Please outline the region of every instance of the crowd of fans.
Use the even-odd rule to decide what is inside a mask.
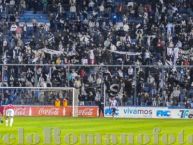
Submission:
[[[36,86],[45,87],[76,87],[80,101],[85,102],[99,100],[102,96],[106,95],[110,97],[115,95],[121,105],[158,106],[193,107],[193,52],[193,4],[191,0],[0,0],[0,45],[2,49],[0,49],[1,63],[3,65],[0,72],[1,86],[30,87]],[[50,24],[40,24],[34,19],[31,27],[26,24],[20,24],[20,15],[27,10],[36,13],[44,13],[48,15]],[[41,49],[52,50],[62,53],[56,55],[51,55]],[[34,66],[24,65],[21,64],[40,64]],[[6,95],[2,95],[2,100],[4,100]],[[5,64],[19,64],[19,66]],[[98,65],[88,67],[87,65]]]

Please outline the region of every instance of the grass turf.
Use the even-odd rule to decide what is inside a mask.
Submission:
[[[64,141],[64,137],[71,133],[78,137],[78,141],[75,145],[86,144],[81,142],[82,140],[80,135],[83,134],[95,134],[93,135],[100,134],[102,137],[102,141],[98,143],[102,145],[108,144],[107,134],[115,134],[117,137],[117,145],[126,144],[130,143],[134,145],[138,145],[143,143],[138,142],[139,136],[141,134],[145,134],[149,136],[151,140],[147,145],[152,145],[154,141],[153,131],[156,127],[160,129],[159,140],[159,145],[163,145],[167,143],[162,141],[165,134],[173,134],[177,140],[172,144],[176,145],[180,144],[178,141],[178,134],[184,130],[184,145],[193,144],[193,120],[169,120],[147,119],[123,119],[101,118],[71,118],[49,117],[14,117],[14,125],[12,128],[8,127],[5,127],[5,123],[0,125],[0,144],[4,144],[9,143],[18,144],[18,129],[23,127],[24,133],[24,142],[19,143],[26,145],[30,143],[29,135],[36,132],[40,137],[40,141],[36,144],[43,145],[44,143],[44,128],[52,128],[52,138],[49,144],[53,145],[57,143],[56,140],[54,140],[54,128],[57,128],[61,130],[61,139],[58,143],[59,144],[63,145],[68,143]],[[130,141],[125,143],[121,142],[121,134],[127,134],[130,136],[134,135],[134,142],[133,144],[131,138]],[[14,134],[15,139],[9,141],[5,134]],[[113,144],[112,140],[109,145]],[[188,136],[189,138],[189,144],[188,141]],[[89,142],[86,143],[89,144]],[[93,143],[96,144],[96,142]]]

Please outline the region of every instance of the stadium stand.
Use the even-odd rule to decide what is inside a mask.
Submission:
[[[2,66],[0,72],[1,86],[19,86],[23,87],[30,86],[64,87],[66,86],[79,88],[79,100],[85,103],[85,105],[90,105],[96,100],[102,97],[104,92],[109,96],[116,96],[121,105],[154,106],[187,107],[191,107],[193,95],[193,52],[193,4],[191,0],[0,0],[0,45],[2,49],[0,49],[1,62]],[[7,91],[7,95],[1,95],[1,103],[16,102],[21,103],[16,95],[14,98],[11,93]],[[33,66],[29,64],[41,64]],[[45,102],[46,105],[51,102]]]

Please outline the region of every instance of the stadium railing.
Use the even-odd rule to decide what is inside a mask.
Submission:
[[[128,80],[132,82],[132,89],[130,92],[130,96],[126,102],[124,102],[120,101],[120,104],[124,106],[124,105],[133,106],[144,106],[148,104],[139,104],[140,99],[136,96],[138,96],[140,92],[137,87],[139,83],[139,81],[143,81],[142,83],[146,84],[147,80],[147,79],[150,75],[155,76],[159,76],[161,75],[160,79],[164,82],[161,83],[167,83],[165,79],[170,72],[172,71],[177,72],[179,73],[181,69],[187,70],[193,68],[193,65],[183,66],[176,65],[176,66],[163,65],[157,66],[159,65],[96,65],[68,64],[0,64],[1,80],[1,86],[6,86],[11,87],[9,82],[10,78],[11,70],[14,69],[14,73],[15,77],[14,79],[22,80],[22,77],[26,78],[26,76],[22,76],[22,74],[26,74],[27,70],[25,69],[30,68],[34,71],[35,80],[34,83],[34,87],[38,86],[38,80],[41,74],[38,74],[38,70],[39,68],[46,69],[50,76],[53,77],[54,71],[53,67],[54,68],[58,70],[63,70],[65,74],[65,79],[61,80],[60,84],[55,83],[57,84],[52,83],[53,87],[73,87],[73,82],[67,78],[69,73],[73,71],[75,71],[79,74],[80,69],[84,69],[87,73],[88,76],[88,74],[101,75],[103,84],[102,82],[99,87],[98,85],[98,90],[100,90],[100,96],[105,98],[105,104],[107,104],[108,100],[109,94],[113,92],[113,90],[111,86],[116,83],[111,80],[110,82],[109,80],[110,90],[107,90],[105,82],[106,77],[105,70],[109,70],[111,74],[111,77],[114,77],[119,76],[118,71],[118,70],[122,70],[123,72],[123,77],[122,79]],[[87,85],[87,88],[96,91],[97,88],[95,83]],[[127,71],[129,67],[133,67],[133,73],[132,77],[128,76]],[[83,104],[93,104],[92,100],[88,100]],[[146,76],[144,77],[143,75],[143,80],[139,73],[144,73],[142,74]],[[165,89],[163,85],[163,89],[160,90],[162,94]],[[187,78],[182,78],[183,79],[182,81]]]

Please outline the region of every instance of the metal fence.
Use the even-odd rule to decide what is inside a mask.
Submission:
[[[186,99],[185,101],[191,100],[191,94],[192,72],[193,65],[186,66],[150,65],[95,65],[63,64],[58,65],[54,64],[0,64],[0,85],[6,87],[75,87],[80,90],[79,96],[80,104],[94,104],[89,102],[94,102],[100,98],[104,96],[106,105],[108,105],[109,97],[116,96],[119,101],[120,105],[153,106],[168,106],[167,102],[170,102],[172,106],[179,106],[179,104],[183,104],[184,99]],[[173,96],[173,91],[177,88],[181,94],[184,91],[185,98],[179,96]]]

